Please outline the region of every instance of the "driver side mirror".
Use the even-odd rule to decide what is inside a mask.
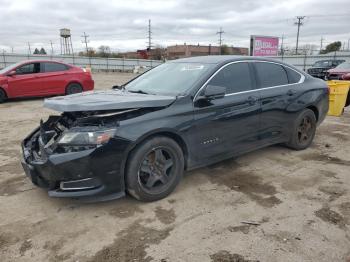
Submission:
[[[16,75],[16,72],[17,71],[13,70],[11,71],[6,75],[8,76],[12,76]]]
[[[200,98],[209,100],[221,98],[225,96],[226,92],[226,87],[221,86],[207,85],[204,89],[203,95],[201,96],[200,97]]]

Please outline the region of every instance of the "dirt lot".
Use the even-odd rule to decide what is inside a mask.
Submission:
[[[42,108],[42,99],[8,102],[0,106],[0,261],[217,261],[350,261],[350,110],[340,118],[328,117],[318,130],[315,140],[311,148],[298,152],[277,146],[268,148],[187,173],[175,192],[165,199],[154,203],[140,203],[129,197],[104,203],[85,204],[73,200],[49,198],[46,192],[33,186],[25,176],[19,163],[21,139],[38,125],[39,120],[54,112]],[[115,83],[120,84],[130,78],[131,74],[94,74],[97,88],[109,88]],[[257,225],[242,224],[243,221],[255,221]]]

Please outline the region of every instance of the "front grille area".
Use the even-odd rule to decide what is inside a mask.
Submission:
[[[330,74],[330,76],[329,74],[327,78],[330,80],[341,80],[342,79],[342,75],[334,74]]]
[[[313,74],[322,73],[323,71],[323,69],[319,68],[311,68],[308,70],[309,74]]]

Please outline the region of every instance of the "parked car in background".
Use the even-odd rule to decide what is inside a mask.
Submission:
[[[312,77],[290,65],[277,61],[257,57],[237,56],[208,56],[180,59],[164,63],[148,71],[132,80],[118,90],[103,91],[71,96],[46,99],[43,106],[63,113],[50,117],[24,139],[22,145],[23,155],[22,164],[26,173],[36,185],[47,189],[51,197],[88,197],[115,198],[124,196],[126,191],[137,199],[145,201],[153,201],[163,198],[172,192],[179,182],[184,171],[207,165],[270,145],[283,143],[292,149],[299,150],[305,149],[312,143],[317,127],[324,119],[328,110],[328,87],[324,81]]]
[[[319,60],[321,61],[316,61],[312,66],[311,68],[307,69],[307,73],[314,77],[325,79],[326,75],[328,70],[335,67],[344,62],[346,61],[344,60]]]
[[[1,70],[0,71],[0,103],[5,101],[6,99],[22,97],[39,97],[57,95],[72,94],[90,90],[93,90],[94,84],[90,71],[79,67],[63,63],[49,60],[28,60],[11,65]]]
[[[341,64],[340,64],[336,67],[327,71],[327,76],[325,77],[329,80],[350,80],[350,62],[345,62]]]

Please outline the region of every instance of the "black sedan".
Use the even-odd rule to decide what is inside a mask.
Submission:
[[[277,61],[253,57],[221,56],[208,56],[175,60],[165,63],[137,77],[118,89],[109,91],[91,92],[47,99],[43,105],[63,113],[49,118],[23,140],[23,168],[34,184],[47,189],[50,196],[59,197],[99,197],[103,199],[123,197],[126,191],[135,198],[145,201],[154,201],[165,197],[173,191],[179,182],[184,171],[200,167],[274,144],[283,144],[295,150],[305,149],[312,143],[317,125],[323,121],[328,110],[328,87],[322,80],[313,78],[290,65]]]

